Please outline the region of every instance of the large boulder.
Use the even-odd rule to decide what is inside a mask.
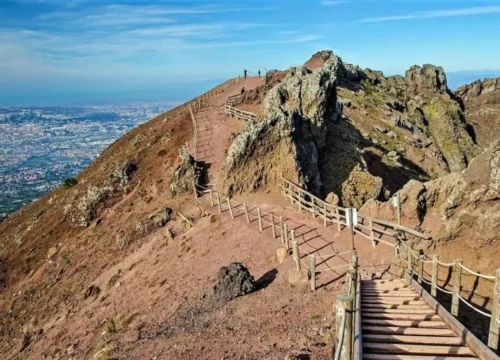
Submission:
[[[239,263],[231,263],[229,266],[221,268],[218,273],[217,279],[214,285],[212,294],[215,300],[225,303],[237,297],[245,295],[255,291],[256,288],[254,278],[243,264]]]
[[[380,177],[372,176],[369,172],[357,170],[353,170],[350,174],[349,178],[342,184],[342,198],[344,206],[359,208],[369,199],[378,199],[383,189],[383,181]]]
[[[478,148],[467,130],[467,125],[460,105],[448,90],[446,76],[442,68],[431,65],[413,66],[406,73],[406,86],[407,116],[410,122],[418,128],[426,135],[432,138],[438,148],[445,158],[450,171],[460,171],[466,168],[471,159],[477,154]]]

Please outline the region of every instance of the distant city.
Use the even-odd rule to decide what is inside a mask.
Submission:
[[[76,107],[0,107],[0,221],[23,206],[37,199],[56,187],[65,179],[76,175],[96,158],[104,150],[120,136],[137,126],[177,105],[173,102],[142,103],[123,105]]]

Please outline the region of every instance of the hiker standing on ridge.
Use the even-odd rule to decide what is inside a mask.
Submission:
[[[244,73],[244,79],[248,78],[247,77],[247,71],[245,68]]]
[[[259,78],[261,78],[261,72],[259,68],[258,73]]]

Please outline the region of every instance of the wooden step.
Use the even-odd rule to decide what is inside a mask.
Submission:
[[[435,312],[430,308],[429,307],[420,309],[405,309],[407,308],[391,309],[362,307],[362,312],[364,313],[368,313],[391,314],[410,314],[431,315],[435,315]]]
[[[447,345],[452,345],[459,346],[463,344],[462,340],[458,337],[455,336],[451,337],[435,337],[426,335],[422,336],[401,335],[383,334],[384,335],[376,334],[363,334],[363,341],[371,342],[394,343],[417,344],[424,344]]]
[[[446,324],[441,321],[430,321],[406,320],[384,319],[368,319],[362,318],[362,325],[391,326],[407,327],[426,328],[443,329],[447,328]]]
[[[379,294],[377,295],[366,295],[362,296],[362,300],[385,300],[383,299],[392,300],[421,300],[421,297],[416,295],[399,295],[395,294],[393,295]]]
[[[362,297],[361,300],[363,302],[379,302],[383,303],[384,302],[401,303],[406,303],[411,304],[410,301],[418,301],[422,304],[427,304],[425,301],[418,297],[409,298],[395,297]]]
[[[400,304],[402,305],[394,304],[385,304],[367,303],[363,303],[362,305],[362,309],[376,309],[380,310],[389,309],[406,309],[411,310],[409,309],[418,310],[427,310],[431,308],[428,305],[424,304],[418,305],[416,304],[412,305],[408,305]]]
[[[444,336],[453,336],[456,334],[448,328],[432,328],[434,329],[426,328],[409,327],[405,328],[404,327],[388,326],[365,326],[365,324],[362,328],[363,334],[368,333],[384,334],[413,335],[417,335],[437,337]]]
[[[362,319],[383,319],[404,320],[427,321],[439,321],[442,319],[438,315],[430,314],[432,315],[418,314],[414,314],[382,313],[372,313],[362,312]]]
[[[366,349],[370,352],[374,352],[404,354],[418,354],[441,355],[447,355],[451,356],[458,355],[474,355],[468,347],[462,346],[454,346],[448,345],[444,346],[428,345],[402,344],[381,343],[363,342],[363,348]]]
[[[475,357],[466,357],[444,356],[437,356],[427,355],[429,356],[421,355],[413,355],[391,354],[383,354],[363,353],[363,359],[372,360],[469,360],[478,359]]]
[[[380,291],[370,291],[362,290],[361,293],[362,297],[383,296],[393,296],[408,297],[412,297],[419,296],[418,294],[413,291],[394,291],[390,290]]]
[[[427,305],[427,303],[423,300],[416,300],[394,299],[368,299],[362,298],[362,304],[368,304],[389,305]]]
[[[379,283],[400,283],[405,284],[407,283],[400,279],[373,279],[371,280],[362,280],[362,284],[367,284],[374,283],[378,284]]]
[[[376,287],[368,286],[365,286],[361,287],[362,292],[363,291],[385,291],[389,290],[396,291],[411,291],[415,292],[415,290],[408,286],[386,286]]]

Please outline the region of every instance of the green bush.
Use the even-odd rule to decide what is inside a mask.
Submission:
[[[66,188],[70,188],[78,184],[78,181],[74,178],[68,178],[64,180],[63,185]]]

